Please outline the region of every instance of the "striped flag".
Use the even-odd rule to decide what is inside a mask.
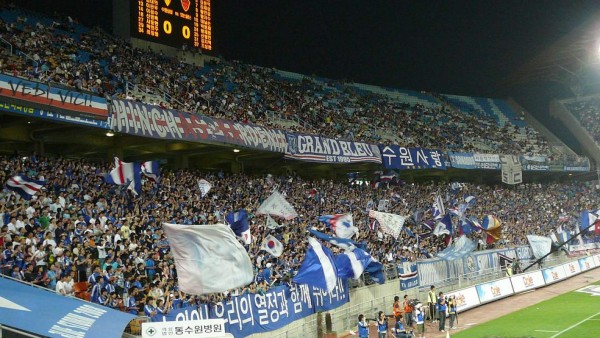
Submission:
[[[24,175],[17,175],[8,179],[6,183],[6,188],[17,193],[24,199],[29,200],[42,188],[45,183],[44,181],[39,181],[31,179]]]
[[[141,192],[141,165],[138,163],[129,162],[124,162],[115,157],[115,168],[108,174],[104,176],[106,183],[120,185],[127,185],[129,190],[131,190],[135,195],[139,195]]]
[[[159,165],[158,161],[146,161],[141,164],[141,169],[142,173],[153,181],[158,183],[160,174],[159,171]]]

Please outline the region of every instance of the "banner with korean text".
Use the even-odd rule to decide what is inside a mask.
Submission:
[[[0,96],[6,102],[19,105],[24,105],[34,108],[48,110],[65,114],[71,114],[79,116],[85,116],[105,121],[108,119],[108,109],[106,99],[103,97],[64,88],[54,87],[41,83],[10,76],[4,74],[0,74]]]
[[[286,132],[287,142],[287,150],[284,155],[287,158],[311,162],[334,163],[358,163],[363,162],[378,163],[382,163],[379,148],[375,145],[359,142],[340,140],[311,135],[292,133]]]
[[[246,294],[232,297],[228,300],[217,303],[174,309],[166,315],[157,315],[152,317],[152,321],[175,321],[213,319],[225,319],[225,331],[232,334],[236,337],[245,337],[253,334],[272,331],[287,325],[296,320],[306,317],[319,311],[327,311],[339,307],[349,301],[349,293],[347,281],[338,279],[338,283],[331,293],[307,285],[281,286],[272,288],[263,294]]]
[[[439,169],[446,170],[446,165],[444,160],[442,151],[434,149],[401,147],[396,145],[379,145],[380,150],[384,167],[388,169]]]
[[[501,165],[500,156],[497,154],[490,154],[474,153],[473,158],[475,162],[475,168],[480,169],[492,169],[496,170],[501,169]]]
[[[474,158],[472,153],[454,152],[448,152],[449,159],[452,167],[462,169],[476,169],[475,162]]]
[[[237,145],[260,150],[284,153],[287,147],[286,137],[284,131],[271,129],[256,125],[246,124],[166,109],[155,106],[127,100],[113,100],[110,107],[113,115],[112,122],[112,128],[118,132],[153,138],[202,142],[211,142]]]

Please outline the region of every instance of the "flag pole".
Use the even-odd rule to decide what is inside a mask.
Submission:
[[[563,247],[566,244],[570,242],[576,238],[584,232],[588,231],[591,227],[595,226],[595,223],[592,223],[584,229],[582,230],[580,229],[578,233],[566,241],[564,242],[553,250],[551,249],[549,253],[548,253],[539,259],[538,259],[522,270],[524,272],[531,267],[537,264],[551,254],[557,251]]]

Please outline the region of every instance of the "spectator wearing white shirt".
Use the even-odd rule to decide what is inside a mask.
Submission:
[[[56,283],[56,292],[64,296],[66,296],[68,295],[66,289],[68,282],[68,275],[64,273],[61,276],[60,280]]]

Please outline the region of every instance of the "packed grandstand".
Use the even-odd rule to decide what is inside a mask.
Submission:
[[[29,200],[6,188],[0,196],[0,224],[1,266],[3,275],[55,291],[63,296],[76,296],[122,311],[150,317],[184,307],[216,304],[237,295],[264,293],[280,286],[290,286],[304,259],[310,229],[336,237],[336,231],[318,219],[322,215],[351,214],[358,233],[352,239],[385,266],[385,278],[396,280],[401,263],[431,259],[464,234],[478,245],[475,250],[510,248],[527,245],[527,235],[548,236],[558,230],[577,233],[582,210],[596,210],[600,204],[596,182],[546,179],[514,185],[469,180],[467,174],[429,180],[409,179],[401,171],[383,168],[340,177],[288,174],[228,172],[223,170],[181,169],[161,164],[159,181],[143,177],[140,194],[106,181],[105,175],[114,169],[113,161],[72,158],[72,154],[39,154],[32,151],[1,156],[0,181],[5,182],[20,175],[45,183]],[[128,102],[244,124],[255,125],[318,137],[381,145],[400,145],[406,149],[437,149],[443,153],[444,168],[452,166],[452,154],[492,154],[515,155],[541,172],[553,165],[591,169],[588,161],[529,126],[522,115],[504,100],[448,95],[383,88],[295,74],[211,57],[202,65],[191,64],[149,49],[140,49],[97,28],[88,28],[69,17],[50,17],[12,7],[0,10],[0,37],[10,48],[2,49],[0,69],[5,76],[106,98],[107,102]],[[253,264],[255,280],[245,287],[214,294],[198,296],[184,294],[178,290],[177,271],[161,223],[188,224],[226,223],[226,215],[246,209],[252,239],[246,248]],[[292,219],[275,218],[276,227],[267,226],[268,218],[255,212],[273,191],[279,191],[299,214]],[[597,142],[599,141],[598,97],[566,105]],[[368,214],[371,208],[406,217],[403,231],[394,239]],[[478,226],[491,214],[501,222],[501,236],[490,238],[485,230],[464,229],[464,219]],[[273,256],[260,245],[271,234],[286,247],[280,257]],[[434,232],[440,220],[439,207],[453,214],[449,232]],[[338,246],[323,242],[335,255],[344,252]],[[368,275],[352,286],[374,283]],[[211,184],[210,191],[202,191],[201,179]],[[135,288],[135,302],[129,302]]]

